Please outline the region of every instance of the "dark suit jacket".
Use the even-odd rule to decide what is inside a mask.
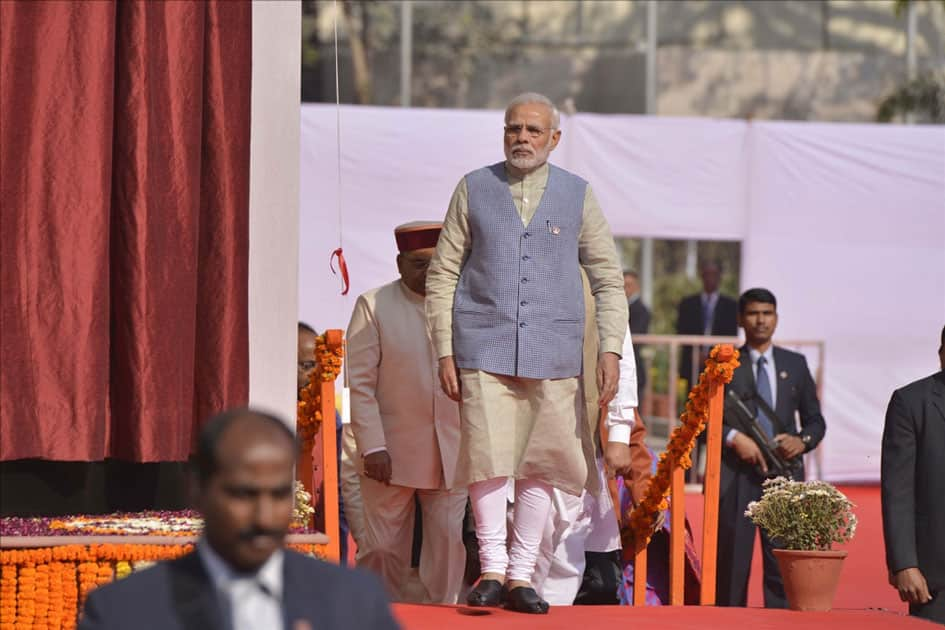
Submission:
[[[945,460],[945,370],[894,391],[887,410],[882,445],[881,481],[883,524],[888,569],[893,573],[905,568],[919,567],[933,592],[945,588],[945,474],[942,467]]]
[[[225,630],[224,619],[214,588],[199,556],[194,552],[173,561],[159,563],[155,566],[95,590],[88,596],[79,628],[84,630],[125,629],[186,630]],[[307,620],[313,630],[381,629],[385,630],[398,628],[379,582],[369,574],[344,569],[285,549],[283,593],[286,629],[291,630],[297,620]]]
[[[642,334],[646,334],[649,328],[651,317],[650,311],[640,298],[634,302],[629,304],[629,327],[632,335]],[[638,394],[642,394],[643,389],[647,381],[647,376],[645,368],[645,364],[639,350],[643,346],[638,346],[634,341],[635,353],[635,362],[638,387]]]
[[[812,437],[807,447],[808,451],[816,447],[823,438],[826,428],[817,397],[815,384],[804,355],[775,346],[773,352],[776,374],[777,388],[775,409],[783,431],[793,435],[808,435]],[[731,383],[726,386],[726,393],[732,389],[743,398],[757,391],[748,348],[744,345],[740,350],[740,365],[735,371]],[[731,448],[723,446],[722,457],[721,492],[724,492],[736,474],[755,474],[754,467],[742,462]],[[745,404],[753,413],[757,413],[757,404],[752,400],[746,400]],[[723,439],[733,427],[723,420]],[[800,429],[798,429],[796,415],[800,417]]]
[[[701,293],[684,297],[678,307],[676,326],[676,333],[682,335],[703,335],[705,332],[703,327]],[[737,303],[733,298],[720,294],[713,315],[711,334],[718,336],[737,336],[738,332],[737,319]],[[679,368],[680,376],[689,380],[693,378],[691,374],[692,347],[684,347]],[[702,365],[695,376],[701,371]],[[690,387],[695,383],[690,382]]]

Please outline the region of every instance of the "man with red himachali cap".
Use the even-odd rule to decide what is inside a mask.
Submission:
[[[461,534],[467,499],[466,488],[452,489],[460,432],[459,407],[440,390],[437,374],[437,362],[424,313],[426,273],[443,224],[431,222],[416,222],[396,227],[395,235],[399,251],[397,262],[400,279],[362,294],[357,300],[347,332],[349,382],[351,394],[351,424],[361,458],[360,490],[363,501],[365,549],[359,551],[357,565],[379,574],[394,601],[416,600],[416,595],[408,589],[415,515],[415,497],[419,500],[423,529],[419,576],[427,595],[422,602],[455,604],[462,586],[466,553]]]

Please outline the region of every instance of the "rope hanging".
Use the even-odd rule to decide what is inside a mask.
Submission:
[[[338,233],[338,247],[332,252],[329,263],[332,274],[341,274],[342,288],[341,295],[346,296],[350,288],[350,283],[348,269],[344,256],[343,247],[342,178],[341,123],[338,36],[338,0],[333,1],[333,34],[336,106],[337,196]],[[335,270],[334,263],[336,258],[338,262],[338,271]]]

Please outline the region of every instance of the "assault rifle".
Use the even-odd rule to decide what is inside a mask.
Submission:
[[[779,453],[777,444],[773,439],[769,438],[758,422],[755,416],[746,406],[743,401],[735,391],[729,390],[725,400],[725,421],[737,430],[745,434],[757,444],[768,466],[768,473],[763,473],[759,466],[759,472],[762,476],[773,477],[781,476],[790,479],[794,479],[801,470],[802,462],[800,456],[789,460]]]

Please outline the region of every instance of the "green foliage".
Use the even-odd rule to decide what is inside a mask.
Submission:
[[[919,0],[895,0],[894,5],[894,10],[896,17],[902,17],[905,13],[909,5],[913,2],[917,2]],[[945,7],[945,0],[938,0],[944,9]]]
[[[876,118],[878,122],[891,122],[898,115],[913,113],[918,115],[918,122],[939,123],[945,123],[945,77],[939,76],[932,72],[928,72],[899,87],[882,101],[878,108]]]
[[[799,482],[778,477],[765,481],[763,494],[760,501],[750,503],[745,514],[752,522],[763,528],[772,539],[788,550],[829,550],[834,543],[843,543],[853,539],[858,521],[852,510],[854,506],[846,496],[829,483],[820,481]]]

